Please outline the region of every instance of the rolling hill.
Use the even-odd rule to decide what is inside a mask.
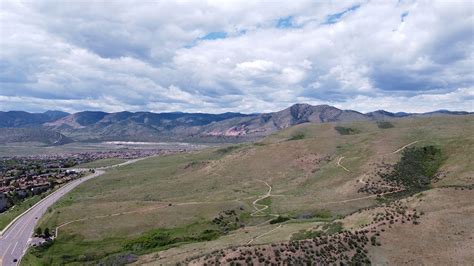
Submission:
[[[247,260],[256,263],[273,262],[304,263],[307,257],[324,258],[320,263],[353,262],[388,264],[468,264],[472,261],[473,229],[472,225],[474,173],[472,158],[474,151],[474,116],[451,116],[447,117],[415,117],[390,121],[391,127],[382,127],[373,121],[305,123],[289,127],[256,142],[210,149],[192,153],[158,157],[110,170],[103,176],[85,183],[55,205],[39,223],[42,228],[59,228],[59,236],[50,247],[30,251],[23,262],[33,264],[117,264],[134,262],[138,264],[200,264],[218,261],[222,264],[232,261],[243,263]],[[424,181],[418,186],[405,176]],[[432,254],[446,254],[441,257]]]

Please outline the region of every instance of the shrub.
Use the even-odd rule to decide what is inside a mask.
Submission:
[[[336,126],[335,129],[340,135],[353,135],[358,133],[360,132],[356,129],[350,128],[348,127]]]
[[[269,223],[272,224],[280,223],[290,220],[290,218],[288,217],[282,216],[278,216],[278,217],[270,221]]]
[[[37,227],[35,230],[35,235],[39,236],[42,235],[42,231],[41,227]]]
[[[49,229],[50,228],[45,227],[47,228],[45,228],[43,233],[46,238],[50,237],[51,235]]]
[[[341,232],[343,229],[342,223],[340,222],[333,222],[331,223],[326,224],[323,226],[323,230],[325,230],[325,233],[329,235]]]
[[[324,232],[320,231],[315,231],[309,230],[307,231],[303,230],[302,230],[296,233],[291,236],[291,240],[297,240],[310,239],[322,236]]]
[[[383,129],[393,128],[395,126],[391,123],[386,121],[381,121],[377,122],[377,124],[378,128]]]
[[[387,174],[382,174],[382,178],[404,185],[409,190],[418,190],[427,188],[434,177],[443,160],[442,154],[440,149],[431,145],[430,146],[420,147],[411,147],[404,150],[400,161],[395,166],[393,171]]]
[[[317,218],[325,219],[329,219],[332,218],[332,215],[330,210],[324,209],[320,209],[322,210],[318,210],[314,212],[314,216]]]
[[[177,229],[158,229],[144,234],[134,239],[127,241],[124,246],[125,250],[129,250],[138,253],[150,250],[162,248],[162,249],[170,247],[176,244],[188,242],[195,242],[208,241],[213,240],[217,238],[222,234],[219,230],[213,229],[207,229],[193,233],[194,232],[189,232],[189,228],[186,228],[186,230],[181,230],[184,228],[179,228]]]
[[[44,253],[45,253],[47,249],[48,249],[53,245],[54,241],[47,241],[40,245],[36,246],[31,248],[31,252],[35,257],[42,258]]]
[[[146,234],[125,244],[125,248],[129,250],[136,251],[140,251],[169,245],[175,243],[179,240],[170,236],[169,232],[160,230],[154,232]]]
[[[304,139],[305,137],[305,135],[301,133],[296,135],[295,135],[288,139],[288,141],[299,140]]]

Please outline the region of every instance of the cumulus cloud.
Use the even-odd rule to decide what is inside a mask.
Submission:
[[[191,2],[107,1],[82,2],[36,1],[16,1],[2,0],[0,4],[0,110],[20,109],[34,111],[57,109],[68,111],[93,110],[117,111],[128,110],[215,112],[237,111],[246,112],[276,111],[297,102],[316,104],[326,103],[362,111],[381,109],[416,112],[440,109],[460,109],[473,111],[474,53],[474,9],[468,1],[395,1],[391,2],[341,1],[336,2],[294,1],[290,3],[259,1],[195,1]]]

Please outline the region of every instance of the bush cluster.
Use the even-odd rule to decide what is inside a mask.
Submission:
[[[382,175],[382,178],[396,183],[405,187],[409,190],[416,190],[425,189],[429,186],[431,181],[434,177],[443,160],[443,157],[440,149],[432,145],[421,147],[411,147],[404,150],[400,161],[394,166],[394,170],[392,172]]]
[[[186,232],[181,233],[174,229],[158,229],[151,232],[145,234],[135,239],[127,241],[124,246],[124,249],[134,252],[141,253],[150,250],[161,248],[169,247],[180,243],[191,242],[195,242],[208,241],[213,240],[217,238],[222,234],[219,230],[211,229],[206,229],[201,231],[196,234],[190,234]]]
[[[288,141],[300,140],[305,138],[305,135],[301,133],[299,134],[297,134],[289,138]]]
[[[381,121],[377,122],[377,124],[378,128],[383,129],[393,128],[395,126],[391,123],[386,121]]]
[[[269,222],[271,224],[275,224],[284,222],[290,220],[291,218],[284,216],[278,216],[278,217],[274,219]]]
[[[337,126],[336,125],[335,130],[341,135],[353,135],[359,133],[359,130],[347,127]]]

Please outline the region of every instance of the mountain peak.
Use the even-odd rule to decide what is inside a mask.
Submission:
[[[70,115],[69,113],[57,110],[49,110],[43,113],[43,114],[50,118],[52,120],[56,120],[64,117]]]
[[[294,104],[288,108],[292,108],[307,107],[311,107],[312,105],[305,103],[298,103]]]
[[[299,108],[316,107],[328,107],[337,108],[326,104],[314,105],[309,104],[305,103],[296,103],[289,107],[290,108]]]
[[[70,113],[58,110],[48,110],[42,113],[47,114],[58,113],[63,114],[68,114]]]

